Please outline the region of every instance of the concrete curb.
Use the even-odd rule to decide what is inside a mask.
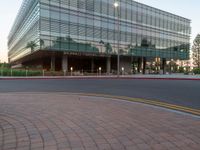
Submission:
[[[195,115],[196,116],[200,116],[200,110],[191,108],[178,105],[162,102],[154,100],[140,98],[136,98],[124,96],[120,96],[110,95],[102,94],[86,93],[71,93],[73,94],[85,96],[90,96],[101,97],[115,99],[127,101],[131,102],[142,103],[148,105],[155,106],[168,109],[177,111],[182,112],[189,114]]]
[[[3,77],[1,78],[0,76],[0,80],[62,80],[60,79],[73,80],[75,79],[80,80],[85,80],[92,79],[99,80],[103,79],[110,80],[129,80],[127,79],[132,80],[192,80],[196,81],[200,80],[200,78],[187,78],[179,77],[181,78],[177,77],[113,77],[115,76],[111,77],[107,76],[108,77],[104,76],[100,77],[89,76],[91,77],[84,76],[86,77]]]

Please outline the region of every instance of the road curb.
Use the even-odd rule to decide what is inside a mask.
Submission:
[[[75,94],[85,96],[91,96],[100,97],[116,99],[121,100],[132,102],[142,103],[145,104],[159,107],[168,109],[182,112],[198,116],[200,116],[200,110],[187,107],[177,105],[173,104],[165,103],[166,102],[161,102],[154,100],[145,99],[139,98],[135,98],[123,96],[118,96],[102,94],[86,93],[72,93]]]
[[[174,77],[168,78],[169,77],[164,78],[164,77],[159,78],[155,77],[33,77],[35,78],[30,77],[18,78],[19,77],[15,78],[15,77],[13,78],[0,78],[0,80],[64,80],[62,79],[69,80],[75,80],[73,79],[82,80],[94,79],[97,80],[105,79],[108,80],[117,80],[115,79],[122,80],[187,80],[200,81],[200,78],[178,78]]]

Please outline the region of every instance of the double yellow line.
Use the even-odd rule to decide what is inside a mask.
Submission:
[[[89,96],[102,97],[107,98],[118,99],[128,101],[142,103],[156,106],[165,108],[183,112],[188,113],[195,115],[200,116],[200,110],[186,107],[172,104],[169,104],[164,102],[160,102],[153,100],[144,99],[138,98],[134,98],[123,96],[116,96],[103,94],[99,94],[85,93],[76,93],[76,94],[84,96]]]

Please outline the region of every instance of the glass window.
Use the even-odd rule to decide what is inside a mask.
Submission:
[[[41,9],[41,16],[44,17],[49,18],[49,10],[45,9]]]

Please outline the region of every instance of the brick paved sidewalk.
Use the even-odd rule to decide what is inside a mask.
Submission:
[[[72,95],[61,93],[7,93],[3,94],[0,94],[0,150],[177,150],[200,150],[200,118],[172,111],[142,104],[128,102],[97,97],[91,97]]]

